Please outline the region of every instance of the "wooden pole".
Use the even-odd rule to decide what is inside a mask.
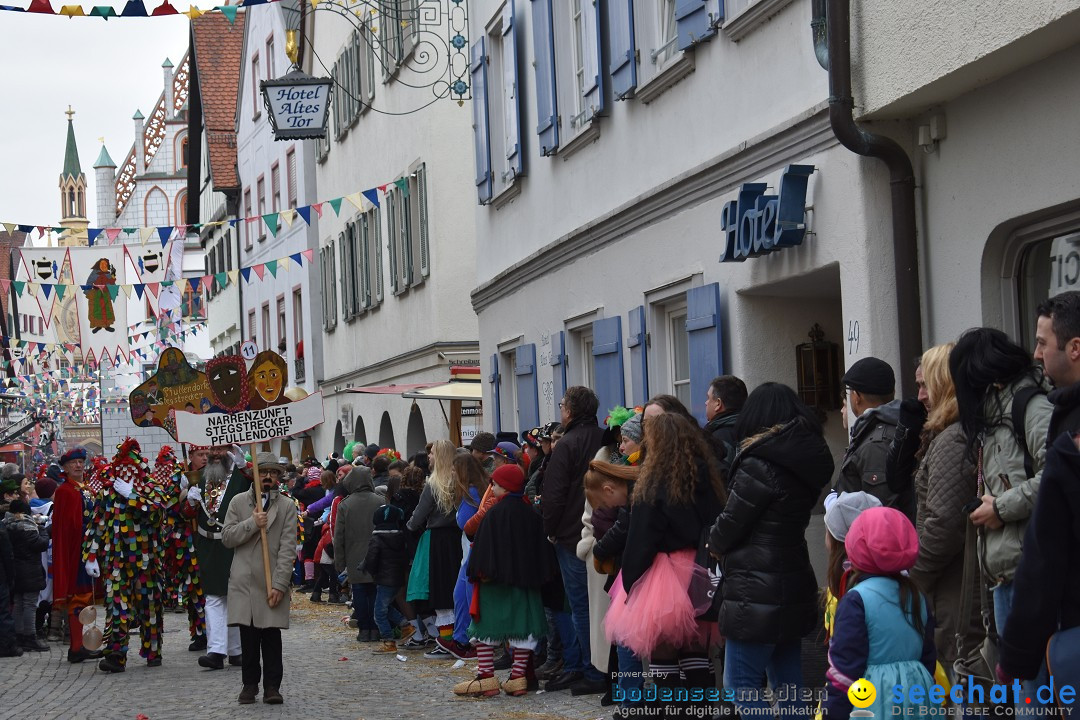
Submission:
[[[266,528],[260,528],[260,533],[262,544],[262,555],[267,596],[268,603],[272,590],[272,578],[270,566],[268,542]],[[257,446],[253,443],[251,447],[254,475],[254,484],[256,499],[256,508],[261,511],[262,509],[262,496],[261,481],[259,476],[258,465]]]
[[[450,400],[449,432],[450,440],[458,447],[462,447],[461,426],[461,408],[462,404],[461,400]]]

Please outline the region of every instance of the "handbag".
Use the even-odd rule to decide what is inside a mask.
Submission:
[[[966,538],[958,632],[955,636],[958,654],[953,669],[958,677],[969,677],[986,684],[993,684],[997,682],[996,669],[999,657],[997,632],[993,622],[993,611],[987,585],[981,574],[976,578],[975,559],[981,555],[985,539],[983,527],[976,529],[969,517],[966,521]],[[979,647],[969,653],[967,657],[958,656],[963,649],[963,634],[971,609],[971,595],[969,590],[973,581],[978,583],[980,600],[980,615],[985,635]],[[982,449],[980,445],[977,468],[977,497],[982,497],[985,491],[982,463]]]
[[[688,590],[694,607],[698,609],[696,619],[702,622],[717,622],[719,615],[719,610],[722,603],[722,598],[719,587],[721,574],[715,560],[711,557],[708,547],[708,537],[712,526],[704,523],[695,556],[695,564],[704,569],[708,576],[708,583],[692,581]]]

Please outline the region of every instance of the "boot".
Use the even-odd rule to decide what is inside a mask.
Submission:
[[[238,704],[255,704],[258,691],[258,685],[244,685],[241,692],[238,697]]]
[[[380,646],[372,650],[373,654],[397,654],[397,643],[392,639],[381,641]]]
[[[266,704],[283,704],[283,698],[278,688],[270,687],[265,687],[263,694],[263,702]]]
[[[83,647],[81,647],[76,650],[69,649],[67,653],[67,662],[74,664],[81,663],[87,660],[94,660],[102,658],[102,651],[91,651]]]
[[[197,635],[191,642],[188,647],[188,650],[192,652],[205,650],[207,647],[207,639],[205,635]]]
[[[0,646],[0,657],[19,657],[24,654],[23,650],[15,643],[5,646]]]
[[[224,664],[225,656],[219,653],[208,653],[198,658],[198,666],[211,670],[220,670],[224,668]]]
[[[327,602],[331,604],[340,604],[340,596],[335,593],[329,593],[328,595]]]
[[[37,638],[36,635],[22,635],[17,637],[18,645],[24,650],[34,652],[49,652],[50,646]]]
[[[109,673],[123,673],[126,669],[126,656],[118,654],[109,654],[99,662],[98,667],[101,671]]]
[[[322,593],[321,589],[315,589],[312,593],[310,597],[310,601],[314,603],[319,603],[323,602],[322,597]]]

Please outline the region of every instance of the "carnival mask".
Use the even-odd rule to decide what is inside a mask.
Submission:
[[[242,357],[236,356],[222,356],[214,358],[207,362],[206,372],[211,392],[216,404],[227,412],[235,412],[246,408],[249,400],[249,392],[246,365]]]

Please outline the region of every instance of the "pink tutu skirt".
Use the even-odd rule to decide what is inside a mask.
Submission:
[[[669,553],[658,553],[652,565],[632,587],[629,595],[624,591],[621,572],[617,577],[610,591],[611,603],[604,619],[604,629],[608,641],[630,649],[639,656],[650,657],[657,646],[662,644],[680,648],[705,646],[716,623],[698,622],[697,615],[708,609],[711,586],[707,571],[694,562],[695,552],[692,548]],[[702,598],[703,606],[696,607],[692,598]]]

